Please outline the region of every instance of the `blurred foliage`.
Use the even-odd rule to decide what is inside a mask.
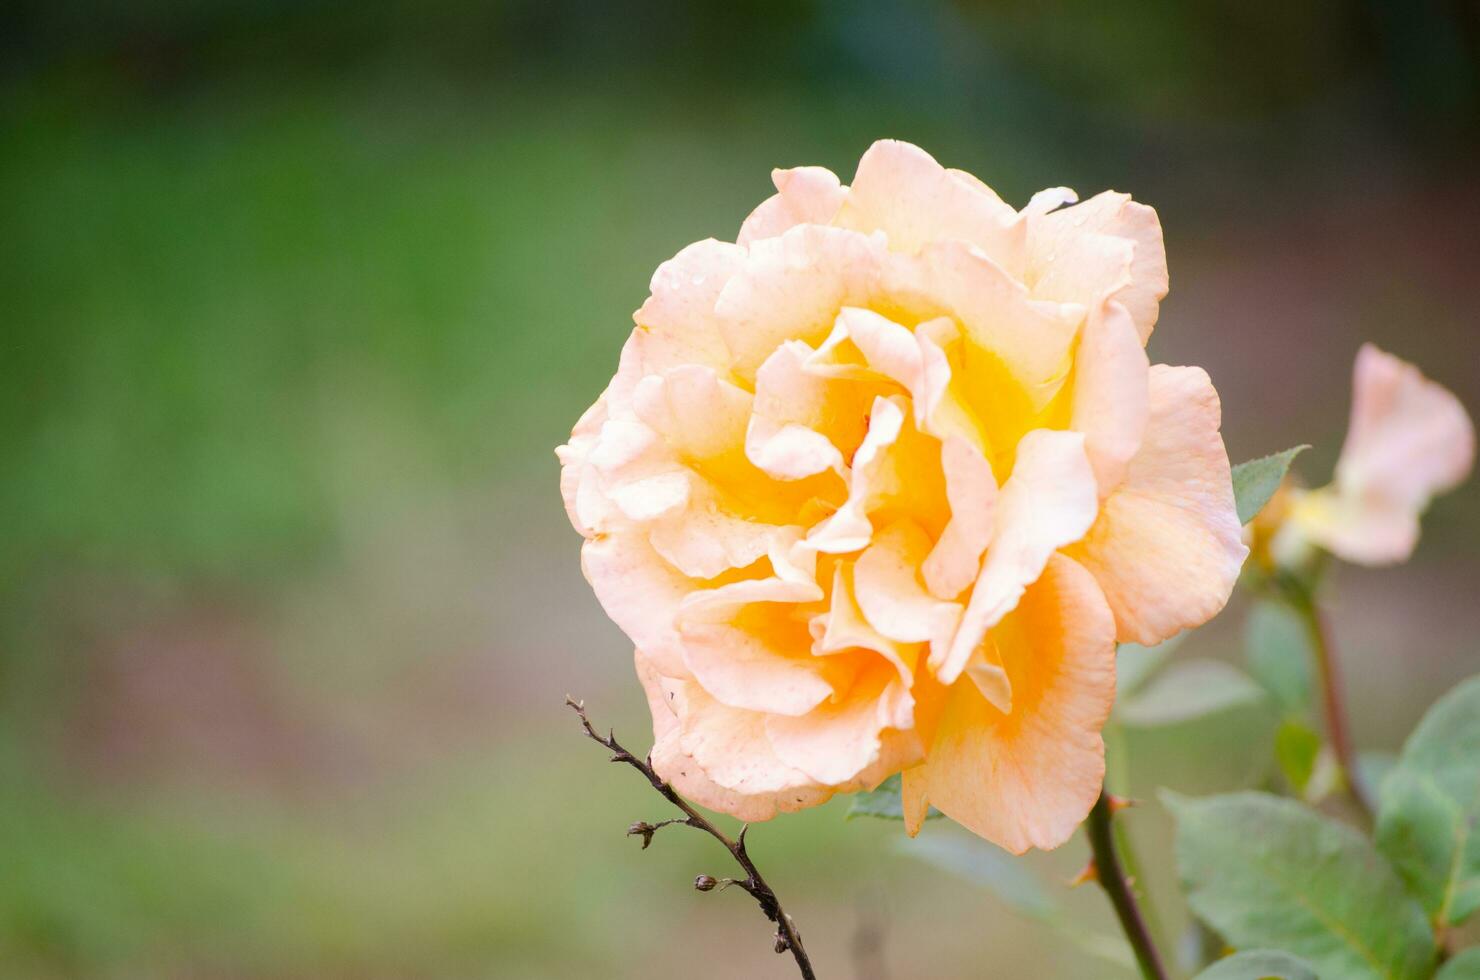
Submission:
[[[328,0],[16,0],[0,15],[0,433],[0,783],[0,972],[7,976],[566,976],[578,970],[685,976],[688,944],[734,947],[736,977],[774,964],[759,925],[695,900],[683,881],[716,864],[704,841],[671,833],[644,854],[620,840],[629,820],[655,817],[643,788],[609,773],[566,728],[559,696],[617,690],[622,731],[643,725],[627,652],[584,589],[555,495],[552,448],[607,378],[654,266],[691,239],[732,234],[778,164],[823,163],[846,175],[867,143],[883,134],[915,140],[1020,202],[1045,182],[1128,187],[1161,206],[1175,235],[1218,207],[1245,216],[1250,185],[1294,198],[1334,164],[1389,146],[1405,166],[1462,168],[1476,133],[1475,8],[1441,3],[1196,4],[777,2],[371,0],[352,9]],[[885,860],[897,824],[842,820],[842,802],[767,826],[752,836],[825,957],[845,962],[857,892],[883,882],[915,971],[972,963],[995,930],[1014,939],[1002,969],[1075,976],[1092,967],[1045,933],[977,922],[974,895]],[[1128,733],[1131,781],[1142,796],[1159,780],[1195,793],[1250,784],[1269,772],[1268,726],[1231,711],[1223,721]],[[1098,898],[1073,894],[1064,915],[1109,926]],[[1058,881],[1083,857],[1044,856]],[[1166,822],[1148,809],[1138,818],[1148,841]],[[1189,746],[1234,746],[1211,764]],[[1154,888],[1169,890],[1165,863],[1146,869]]]

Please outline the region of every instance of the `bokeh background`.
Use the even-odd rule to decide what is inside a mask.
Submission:
[[[622,834],[630,820],[664,816],[660,800],[576,735],[562,697],[573,692],[635,747],[649,738],[627,646],[582,582],[551,451],[606,382],[653,268],[692,239],[732,236],[777,165],[824,163],[846,177],[873,138],[906,137],[1021,203],[1041,185],[1126,189],[1161,211],[1174,283],[1151,347],[1155,360],[1206,365],[1219,387],[1235,460],[1310,441],[1301,472],[1323,481],[1343,435],[1352,356],[1365,338],[1414,360],[1479,409],[1480,8],[1461,0],[902,2],[471,0],[18,0],[0,10],[0,975],[37,978],[788,977],[764,923],[741,893],[694,894],[691,875],[728,870],[711,840],[671,830],[645,852]],[[755,828],[752,849],[800,920],[825,977],[1126,977],[962,879],[932,871],[902,851],[898,824],[844,820],[845,802]],[[1361,744],[1393,749],[1435,695],[1480,667],[1480,498],[1473,483],[1435,505],[1411,566],[1342,574],[1334,612]],[[1268,760],[1267,723],[1227,719],[1134,742],[1133,784],[1203,792],[1258,780]],[[1154,805],[1133,819],[1168,941],[1185,923],[1163,852],[1168,826]],[[1099,896],[1060,887],[1085,858],[1080,841],[1026,862],[1091,930],[1113,928]],[[1238,603],[1182,648],[1236,660],[1243,616]]]

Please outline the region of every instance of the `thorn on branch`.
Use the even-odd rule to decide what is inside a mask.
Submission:
[[[1087,883],[1091,882],[1098,881],[1098,869],[1095,861],[1092,857],[1086,864],[1068,883],[1070,888],[1077,888]]]
[[[768,919],[779,924],[774,940],[777,953],[790,951],[804,980],[815,980],[815,975],[794,921],[783,910],[775,893],[763,878],[746,849],[747,825],[742,827],[733,841],[678,794],[653,768],[650,754],[640,759],[616,741],[614,731],[609,730],[605,738],[599,735],[587,716],[584,702],[567,695],[566,703],[579,717],[584,735],[613,752],[610,761],[624,763],[638,770],[664,799],[683,812],[684,816],[653,824],[638,820],[627,827],[627,836],[641,836],[646,850],[658,829],[675,824],[684,824],[703,831],[721,843],[745,872],[745,878],[715,878],[709,875],[698,875],[693,886],[702,893],[737,885],[752,896]]]

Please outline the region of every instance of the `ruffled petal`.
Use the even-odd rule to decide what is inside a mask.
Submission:
[[[654,551],[642,532],[633,530],[587,540],[582,549],[582,569],[605,612],[661,672],[669,676],[688,676],[674,619],[684,599],[695,587],[695,583],[668,564]]]
[[[983,183],[967,173],[945,169],[925,151],[909,143],[883,139],[873,144],[864,154],[837,220],[840,225],[862,231],[884,231],[892,250],[911,254],[938,240],[958,240],[979,248],[1010,273],[1021,273],[1027,232],[1018,214]]]
[[[730,278],[714,304],[721,333],[732,357],[731,368],[742,381],[751,382],[763,362],[783,343],[799,339],[814,347],[826,338],[841,307],[866,306],[878,293],[880,270],[887,252],[882,236],[872,237],[846,229],[800,224],[777,237],[754,241],[742,268]]]
[[[761,470],[780,480],[798,480],[831,470],[846,475],[845,453],[850,458],[866,433],[869,392],[857,385],[833,382],[808,370],[805,365],[816,352],[800,340],[784,343],[766,359],[757,372],[754,407],[745,441],[746,456]]]
[[[1102,787],[1105,751],[1100,733],[1115,698],[1115,631],[1113,617],[1091,574],[1067,557],[1055,554],[1017,607],[993,632],[1014,692],[1012,711],[1006,715],[988,703],[973,683],[955,683],[927,754],[925,800],[915,794],[911,807],[917,814],[927,802],[979,835],[1017,855],[1032,847],[1051,849],[1065,842],[1090,811]]]
[[[709,239],[688,246],[658,268],[651,281],[649,298],[632,317],[639,328],[633,339],[643,374],[657,373],[684,364],[701,364],[725,371],[730,358],[715,311],[716,302],[727,282],[740,270],[746,259],[745,248]]]
[[[636,670],[645,692],[653,721],[654,741],[649,760],[655,771],[681,795],[697,805],[729,814],[748,822],[769,820],[779,812],[799,809],[825,801],[832,793],[819,787],[789,789],[749,795],[722,787],[709,778],[696,760],[681,749],[681,727],[667,692],[679,683],[662,677],[650,659],[639,650],[635,654]]]
[[[632,408],[638,419],[663,437],[675,455],[683,459],[701,461],[718,457],[742,447],[753,403],[751,394],[721,378],[712,367],[684,364],[660,374],[644,377],[632,390]]]
[[[728,707],[709,696],[697,683],[672,678],[664,686],[664,695],[679,723],[676,754],[694,760],[706,779],[722,789],[746,799],[752,807],[757,797],[773,806],[772,813],[791,811],[826,801],[836,789],[819,785],[804,773],[778,759],[765,733],[765,714]]]
[[[838,785],[850,782],[879,761],[884,744],[882,735],[890,720],[880,709],[885,689],[891,686],[901,687],[899,680],[886,665],[881,664],[859,680],[846,698],[820,706],[803,717],[768,716],[766,723],[767,735],[778,758],[823,784]],[[917,748],[911,761],[918,761],[921,754]]]
[[[1199,368],[1156,365],[1151,368],[1149,414],[1143,445],[1131,462],[1124,480],[1102,505],[1100,516],[1084,540],[1069,551],[1096,576],[1116,617],[1119,641],[1154,645],[1185,628],[1201,625],[1221,610],[1228,599],[1247,553],[1235,509],[1228,458],[1219,431],[1221,412],[1219,399],[1206,373]]]
[[[1084,435],[1067,431],[1035,430],[1023,438],[1018,450],[1016,467],[998,497],[995,533],[985,561],[954,640],[938,658],[934,650],[930,661],[942,683],[951,684],[963,672],[989,629],[1016,606],[1026,587],[1037,579],[1055,551],[1080,539],[1094,522],[1098,503],[1094,475],[1084,451]]]
[[[899,521],[877,533],[872,544],[859,557],[853,572],[857,602],[866,620],[883,636],[902,642],[913,643],[931,641],[942,642],[949,636],[960,616],[960,605],[933,597],[919,577],[919,569],[932,548],[930,538],[919,526],[909,521]]]
[[[982,557],[992,537],[998,488],[989,463],[974,444],[958,436],[950,436],[942,443],[941,457],[951,518],[922,565],[922,577],[931,594],[941,599],[954,600],[977,579]]]
[[[1367,343],[1359,351],[1354,370],[1354,394],[1349,430],[1336,469],[1336,485],[1345,497],[1375,499],[1420,512],[1432,497],[1462,483],[1473,466],[1475,447],[1474,426],[1458,399],[1444,387],[1424,377],[1416,367]]]
[[[744,247],[759,239],[775,237],[800,224],[830,224],[847,194],[835,174],[823,167],[807,166],[772,170],[772,181],[778,192],[756,208],[745,220],[737,237],[737,243]]]
[[[1028,217],[1028,281],[1036,297],[1091,305],[1103,298],[1121,302],[1129,312],[1143,344],[1149,337],[1159,316],[1159,304],[1169,290],[1165,247],[1156,210],[1131,200],[1127,194],[1107,191],[1077,205]]]
[[[890,293],[899,302],[909,302],[913,313],[922,320],[943,315],[955,317],[969,343],[999,359],[1025,392],[1034,410],[1042,408],[1059,390],[1070,366],[1073,343],[1086,310],[1082,304],[1035,301],[1024,286],[982,252],[960,241],[930,242],[913,262],[888,265]]]
[[[1119,303],[1106,301],[1091,309],[1076,357],[1071,427],[1085,434],[1085,449],[1095,473],[1101,499],[1107,496],[1121,481],[1144,436],[1149,410],[1149,361],[1128,313]]]

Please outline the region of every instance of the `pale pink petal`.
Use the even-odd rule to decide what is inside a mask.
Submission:
[[[1142,447],[1131,463],[1124,481],[1102,505],[1100,517],[1082,542],[1069,551],[1096,576],[1116,617],[1119,641],[1154,645],[1181,630],[1205,623],[1226,604],[1247,553],[1235,509],[1229,461],[1219,432],[1221,413],[1219,399],[1206,373],[1199,368],[1158,365],[1151,367],[1149,417]]]
[[[1283,563],[1296,563],[1304,559],[1313,543],[1348,562],[1371,566],[1389,565],[1407,560],[1415,549],[1420,535],[1420,513],[1413,508],[1379,498],[1363,499],[1343,494],[1334,487],[1327,487],[1300,496],[1291,507],[1287,523],[1276,535],[1272,548]]]
[[[977,447],[963,437],[951,436],[942,443],[941,458],[951,515],[949,522],[922,565],[922,577],[931,594],[938,598],[954,600],[976,580],[981,566],[981,558],[992,537],[998,488],[989,463]]]
[[[1035,296],[1090,305],[1102,298],[1117,300],[1127,308],[1144,345],[1158,318],[1160,301],[1166,296],[1169,286],[1165,249],[1160,224],[1154,209],[1131,200],[1128,195],[1106,191],[1078,205],[1028,217],[1028,280]],[[1131,244],[1129,255],[1114,240]]]
[[[635,530],[590,539],[582,547],[582,569],[604,610],[613,621],[657,666],[660,671],[670,676],[686,676],[680,641],[673,622],[684,597],[694,589],[694,582],[677,571],[652,550],[643,533]]]
[[[916,523],[900,520],[877,533],[872,543],[857,560],[853,573],[856,598],[866,620],[882,635],[901,642],[942,641],[960,616],[960,605],[936,599],[925,587],[918,572],[931,548],[930,538]]]
[[[834,788],[820,786],[803,772],[782,762],[775,754],[765,733],[765,714],[728,707],[709,696],[697,683],[669,678],[663,685],[663,695],[679,721],[676,755],[696,763],[706,779],[721,788],[748,800],[747,811],[758,809],[756,797],[775,805],[772,812],[787,812],[823,802],[833,794]]]
[[[752,822],[770,819],[780,811],[799,809],[825,800],[831,793],[820,788],[809,791],[796,790],[749,795],[723,788],[708,777],[696,761],[680,747],[681,728],[665,690],[677,683],[663,679],[650,660],[639,650],[635,655],[637,673],[645,691],[653,720],[654,742],[649,757],[654,770],[683,797],[700,806],[732,815],[744,821]]]
[[[783,715],[804,715],[836,693],[828,675],[840,677],[841,669],[832,659],[793,655],[786,645],[774,645],[767,636],[733,625],[721,623],[695,623],[681,626],[684,664],[689,672],[711,697],[729,707]],[[808,644],[799,644],[804,654]]]
[[[766,551],[771,567],[771,575],[730,582],[716,587],[694,591],[684,598],[677,612],[678,623],[726,622],[745,606],[754,603],[808,603],[822,600],[825,592],[816,579],[817,551],[802,543],[802,529],[798,527],[774,527],[769,529]]]
[[[1456,487],[1470,472],[1474,459],[1475,441],[1474,426],[1457,398],[1444,387],[1424,377],[1415,366],[1365,343],[1358,354],[1354,372],[1354,395],[1349,429],[1336,470],[1336,483],[1343,495],[1364,499],[1376,498],[1421,512],[1433,496]]]
[[[643,374],[658,373],[668,368],[686,364],[701,364],[720,370],[727,369],[730,355],[722,337],[715,309],[716,302],[726,284],[745,262],[746,250],[742,247],[709,239],[688,246],[658,268],[651,281],[649,298],[633,317],[639,328],[633,337]]]
[[[931,663],[942,683],[950,684],[960,676],[988,630],[1016,605],[1027,586],[1038,579],[1053,552],[1079,540],[1094,522],[1098,504],[1094,475],[1084,451],[1084,437],[1080,433],[1039,429],[1026,434],[1018,446],[1016,467],[999,494],[995,518],[996,530],[959,629],[947,651],[932,651]]]
[[[1092,307],[1076,356],[1071,428],[1086,434],[1085,449],[1095,473],[1102,500],[1120,483],[1144,436],[1149,410],[1149,362],[1129,315],[1121,304],[1109,300]]]
[[[1075,204],[1078,200],[1078,194],[1068,187],[1052,187],[1036,192],[1021,212],[1024,217],[1031,220],[1039,218],[1067,204]]]
[[[743,381],[752,381],[761,365],[784,341],[801,340],[814,347],[826,338],[842,306],[866,306],[879,292],[880,269],[888,252],[882,237],[872,237],[845,229],[801,224],[778,236],[753,242],[743,267],[730,278],[714,305],[722,334],[732,356],[732,370]]]
[[[1026,229],[1015,211],[972,175],[943,168],[927,152],[909,143],[883,139],[873,144],[864,154],[837,221],[841,225],[863,231],[885,231],[891,250],[914,254],[931,242],[956,239],[980,249],[1003,267],[1015,273],[1022,269]]]
[[[928,752],[925,797],[941,811],[979,835],[1018,855],[1032,847],[1053,849],[1066,841],[1086,816],[1100,793],[1104,774],[1104,750],[1101,733],[1116,693],[1114,620],[1092,576],[1065,555],[1054,555],[1017,607],[996,630],[1015,696],[1010,715],[993,708],[972,683],[955,683]],[[912,807],[917,814],[926,801],[916,799]]]
[[[638,419],[663,437],[675,454],[687,460],[708,460],[732,451],[743,445],[753,400],[749,393],[723,379],[710,366],[684,365],[667,370],[662,375],[647,375],[634,387],[631,406]]]
[[[698,495],[686,508],[649,526],[649,540],[655,551],[666,561],[687,576],[696,579],[711,579],[732,568],[746,568],[765,555],[775,527],[732,515],[719,506],[710,490],[701,484],[694,492]]]
[[[921,356],[919,344],[910,330],[871,310],[845,307],[838,315],[832,331],[822,345],[806,362],[808,372],[824,377],[853,380],[891,381],[912,391],[920,384]]]
[[[952,384],[955,373],[948,350],[959,350],[962,343],[960,332],[951,317],[940,317],[919,324],[914,332],[921,354],[921,370],[918,387],[913,389],[916,428],[944,442],[953,438],[964,440],[985,456],[985,435],[957,386]]]
[[[879,669],[860,679],[854,689],[842,700],[823,704],[803,717],[769,715],[766,720],[767,735],[778,758],[823,784],[838,785],[847,783],[879,760],[885,719],[880,718],[879,702],[886,687],[899,684],[891,671]]]
[[[779,480],[798,480],[831,470],[841,475],[846,474],[845,454],[850,457],[865,436],[869,392],[860,386],[837,382],[808,371],[805,365],[816,351],[800,341],[783,343],[768,357],[757,372],[754,405],[745,440],[746,456],[762,471]]]
[[[596,480],[595,474],[590,472],[588,458],[598,439],[600,429],[607,419],[607,406],[604,398],[599,398],[579,419],[567,443],[556,448],[556,455],[561,464],[560,488],[567,515],[575,529],[584,537],[594,537],[610,510],[604,499],[588,490],[586,495],[588,502],[583,505],[582,486]]]
[[[800,224],[830,224],[847,194],[835,174],[823,167],[806,166],[789,169],[777,169],[772,171],[772,181],[778,192],[754,210],[744,222],[737,237],[737,243],[744,247],[758,239],[775,237]]]

